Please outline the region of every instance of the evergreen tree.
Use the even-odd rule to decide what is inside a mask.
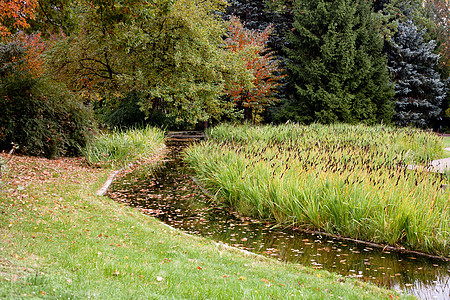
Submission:
[[[412,21],[410,20],[399,24],[397,33],[391,41],[391,48],[389,52],[389,68],[395,83],[395,91],[396,109],[395,120],[398,125],[412,125],[420,127],[424,127],[430,124],[439,114],[441,110],[440,106],[446,95],[446,91],[445,84],[441,81],[439,73],[435,70],[439,61],[439,55],[434,53],[436,45],[434,40],[427,43],[424,42],[424,36],[425,30],[418,30]]]
[[[231,16],[236,16],[245,24],[245,28],[252,30],[257,30],[261,31],[268,27],[272,22],[272,16],[271,12],[267,11],[266,8],[265,1],[263,0],[249,1],[251,0],[232,0],[226,10],[227,20]]]
[[[385,7],[386,5],[390,3],[390,0],[374,0],[373,3],[373,7],[375,12],[382,11]]]
[[[290,102],[280,111],[281,118],[308,123],[316,121],[321,123],[342,122],[352,123],[361,121],[370,124],[383,121],[390,122],[393,114],[393,88],[390,83],[386,63],[386,58],[382,55],[383,39],[377,28],[377,19],[374,14],[369,3],[365,0],[344,0],[340,1],[322,0],[304,0],[294,2],[294,17],[293,32],[287,37],[290,44],[287,50],[290,61],[287,66],[290,83]]]

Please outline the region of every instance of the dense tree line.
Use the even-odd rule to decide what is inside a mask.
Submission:
[[[282,36],[281,49],[274,47],[281,60],[285,63],[288,76],[283,91],[282,105],[275,109],[271,117],[278,121],[293,120],[304,122],[381,122],[393,122],[398,125],[408,125],[426,127],[434,126],[438,116],[446,118],[445,110],[448,106],[448,81],[443,80],[448,76],[448,63],[448,20],[449,4],[446,0],[408,1],[399,0],[351,1],[311,1],[303,0],[291,2],[281,0],[264,2],[243,1],[235,0],[229,12],[241,16],[244,21],[248,20],[249,28],[258,28],[258,24],[276,23],[279,28],[289,28]],[[413,23],[422,34],[421,44],[413,47],[428,50],[426,62],[420,62],[419,58],[408,62],[409,68],[416,68],[415,72],[405,73],[407,68],[400,70],[394,66],[405,64],[406,60],[399,54],[397,41],[405,34],[402,30],[406,25]],[[371,67],[367,65],[363,68],[372,74],[372,78],[366,76],[362,81],[357,79],[359,72],[355,71],[361,63],[351,59],[372,56],[365,61],[375,67],[378,61],[378,71],[369,71]],[[405,89],[402,76],[410,76],[409,83],[421,81]],[[365,26],[371,26],[363,36],[359,21]],[[386,80],[390,82],[395,93],[390,92]],[[357,87],[358,83],[367,88],[364,92]],[[383,37],[381,53],[379,36]],[[408,51],[409,45],[403,45],[404,50]],[[353,7],[358,7],[354,13],[350,13]],[[250,16],[249,11],[259,11]],[[377,74],[379,82],[373,83]],[[380,100],[380,89],[384,100]],[[358,55],[353,55],[358,47]],[[348,100],[356,96],[357,100]],[[431,44],[438,46],[431,49]],[[353,66],[349,68],[349,60]],[[371,12],[367,11],[369,5]],[[279,25],[280,19],[283,26]]]
[[[446,118],[449,65],[448,2],[444,0],[349,0],[337,1],[327,0],[265,1],[231,0],[229,5],[219,0],[156,0],[151,2],[132,0],[51,0],[9,1],[0,0],[0,74],[2,121],[0,128],[1,147],[6,148],[19,135],[16,127],[25,125],[12,120],[24,118],[40,120],[43,130],[36,141],[48,138],[50,132],[60,132],[53,135],[58,150],[49,150],[44,147],[53,143],[36,143],[22,148],[25,152],[50,156],[76,152],[74,144],[83,144],[95,127],[91,112],[94,108],[99,123],[120,127],[137,126],[144,123],[175,127],[191,127],[204,121],[214,122],[226,119],[246,119],[256,123],[264,119],[271,122],[293,121],[302,122],[393,123],[404,126],[431,127],[439,117]],[[34,107],[32,103],[44,103],[45,109],[39,108],[25,116],[13,103]],[[73,124],[56,128],[51,119],[58,120],[56,124]],[[16,89],[21,79],[23,90]],[[79,138],[67,138],[76,132]],[[20,101],[10,101],[14,97],[20,97]],[[68,110],[70,118],[63,117]]]

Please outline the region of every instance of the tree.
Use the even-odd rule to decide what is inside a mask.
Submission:
[[[35,9],[37,4],[37,0],[31,0],[27,1],[19,0],[0,0],[0,37],[10,36],[9,35],[16,30],[24,29],[29,27],[29,20],[35,18]]]
[[[381,24],[381,31],[385,37],[386,41],[390,39],[396,33],[399,22],[404,22],[409,19],[414,21],[415,24],[419,24],[430,29],[435,26],[425,14],[423,7],[423,0],[374,0],[373,5],[374,11],[378,13],[379,21]]]
[[[291,6],[288,1],[280,0],[273,1],[259,0],[254,1],[246,0],[232,0],[226,10],[227,21],[232,16],[238,17],[244,25],[245,29],[264,31],[268,26],[272,26],[272,32],[267,42],[268,47],[281,61],[284,57],[282,49],[285,45],[285,32],[290,28],[293,21],[292,16]]]
[[[407,22],[399,24],[398,31],[391,42],[391,46],[389,63],[390,63],[389,69],[393,77],[395,84],[396,113],[395,118],[396,123],[400,125],[412,125],[420,127],[425,127],[431,123],[435,117],[437,117],[441,111],[440,106],[446,95],[445,84],[441,81],[439,73],[435,69],[438,65],[439,55],[432,53],[435,49],[436,45],[435,41],[424,43],[424,37],[425,29],[418,30],[412,21],[408,20]]]
[[[424,0],[425,8],[426,12],[428,13],[428,17],[432,19],[436,25],[434,32],[436,36],[440,43],[439,52],[441,56],[443,67],[450,68],[450,5],[449,1],[445,0]]]
[[[221,99],[226,82],[239,82],[250,85],[252,77],[242,61],[223,47],[223,37],[226,32],[226,28],[215,11],[223,10],[223,2],[219,0],[180,0],[172,1],[160,0],[152,2],[132,0],[124,1],[115,1],[86,0],[80,2],[83,6],[80,10],[80,27],[76,33],[62,38],[49,54],[49,62],[53,69],[58,70],[57,75],[59,79],[69,83],[71,87],[95,98],[107,99],[110,92],[116,99],[133,90],[145,95],[139,104],[144,111],[149,113],[157,107],[164,110],[168,115],[176,117],[180,122],[187,121],[192,123],[218,117],[231,107]]]
[[[276,75],[281,73],[279,62],[273,57],[273,53],[267,50],[266,44],[269,38],[272,28],[270,25],[261,31],[245,29],[239,18],[233,16],[230,20],[229,31],[229,36],[225,41],[229,50],[234,53],[239,54],[246,63],[247,69],[251,71],[254,78],[252,82],[254,86],[250,89],[238,83],[234,83],[224,90],[238,106],[244,108],[245,114],[245,118],[253,122],[257,121],[258,115],[268,106],[276,102],[275,94],[283,75]]]
[[[71,34],[76,28],[79,21],[78,18],[79,13],[77,0],[38,0],[35,11],[35,18],[30,21],[30,29],[34,32],[39,32],[46,37],[50,34],[56,34],[63,31],[66,34]]]
[[[382,55],[383,39],[379,32],[377,19],[371,10],[370,4],[364,0],[344,0],[340,1],[322,0],[305,0],[294,2],[294,20],[293,29],[288,38],[290,45],[287,51],[290,61],[287,66],[290,85],[290,102],[281,111],[280,115],[285,115],[285,118],[307,123],[314,122],[328,123],[341,122],[355,123],[360,121],[371,124],[378,122],[390,122],[393,112],[393,88],[390,83],[386,63],[386,58]]]
[[[266,44],[268,50],[273,52],[273,56],[279,61],[279,65],[281,69],[285,69],[287,61],[287,56],[283,49],[287,46],[285,35],[292,27],[293,20],[292,5],[292,1],[288,0],[258,0],[254,1],[244,0],[231,0],[226,10],[226,21],[232,16],[237,16],[241,21],[246,29],[263,31],[270,25],[273,29]],[[273,121],[273,111],[277,111],[277,106],[280,106],[286,97],[286,77],[284,77],[277,89],[276,97],[280,100],[277,104],[268,107],[264,114],[265,121]]]

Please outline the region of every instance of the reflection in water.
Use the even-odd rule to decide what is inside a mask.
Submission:
[[[374,283],[378,285],[412,294],[422,299],[450,299],[450,263],[417,256],[383,252],[363,245],[326,237],[308,234],[289,229],[273,228],[273,224],[240,216],[226,208],[214,206],[190,178],[178,157],[179,147],[173,146],[164,166],[152,175],[148,175],[144,169],[138,170],[113,185],[110,197],[138,208],[142,211],[158,218],[170,225],[190,233],[209,237],[236,247],[282,260],[308,265],[314,268],[327,270]]]

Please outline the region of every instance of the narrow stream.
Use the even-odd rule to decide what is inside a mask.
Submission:
[[[172,145],[164,164],[150,176],[145,169],[137,170],[114,183],[109,193],[110,197],[138,208],[145,213],[156,217],[167,224],[191,234],[201,235],[240,248],[277,259],[301,264],[342,274],[343,276],[356,277],[364,281],[369,281],[378,285],[414,295],[421,299],[450,299],[450,262],[412,255],[384,252],[359,244],[316,235],[307,234],[288,229],[274,228],[272,224],[240,216],[226,208],[214,206],[193,181],[187,170],[183,167],[179,154],[181,145]]]

